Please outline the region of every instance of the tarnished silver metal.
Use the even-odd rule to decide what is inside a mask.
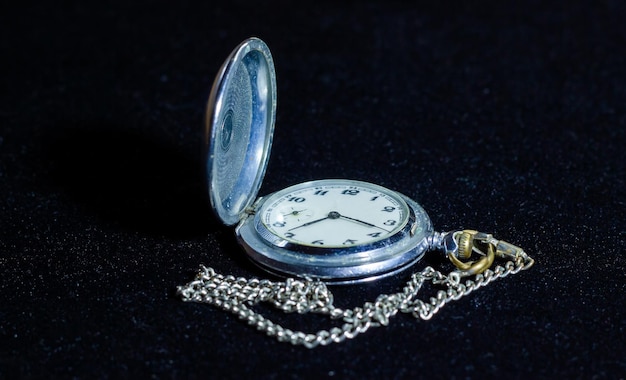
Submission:
[[[431,221],[423,208],[410,198],[377,185],[354,180],[321,180],[298,184],[266,197],[253,206],[250,217],[244,219],[235,229],[239,241],[255,264],[270,272],[286,277],[309,277],[321,280],[327,283],[344,284],[369,281],[393,274],[405,269],[420,259],[431,245],[434,233]],[[394,197],[397,204],[406,208],[408,217],[403,228],[387,236],[383,233],[377,240],[347,247],[314,246],[295,243],[284,240],[268,229],[263,220],[263,208],[272,207],[273,203],[300,191],[320,189],[324,186],[348,187],[354,191],[374,190],[389,197]],[[339,236],[351,237],[347,230]],[[375,226],[368,224],[366,227],[376,231]],[[367,195],[364,202],[373,204]],[[339,205],[334,205],[339,210],[343,208]],[[324,198],[333,196],[329,192]],[[306,206],[308,202],[298,203]]]
[[[502,251],[498,258],[504,259],[502,263],[476,274],[469,274],[461,270],[454,270],[446,275],[429,266],[413,274],[400,293],[379,295],[375,301],[366,303],[362,306],[349,309],[335,308],[333,294],[323,282],[307,279],[288,279],[283,282],[274,282],[267,280],[237,278],[216,273],[213,269],[202,266],[195,279],[184,286],[178,287],[178,293],[184,301],[207,303],[232,313],[256,329],[280,341],[312,348],[351,339],[373,327],[385,326],[389,324],[390,318],[399,313],[411,314],[415,318],[429,320],[447,303],[456,300],[493,281],[529,268],[535,261],[521,249],[508,250],[508,243],[501,245]],[[327,315],[331,320],[340,320],[340,326],[311,333],[288,329],[269,320],[252,308],[260,302],[266,302],[285,312],[312,313]],[[416,297],[425,284],[430,284],[435,290],[435,295],[424,301]],[[487,244],[497,246],[501,242],[487,238]]]
[[[276,103],[276,81],[273,61],[270,51],[264,42],[256,38],[250,38],[239,45],[226,60],[218,73],[213,85],[207,105],[206,115],[205,140],[209,197],[213,211],[226,225],[235,225],[243,216],[245,211],[255,200],[265,173],[270,151],[275,121]]]
[[[267,271],[289,278],[283,282],[223,276],[203,266],[194,280],[177,290],[184,301],[203,302],[231,312],[257,329],[282,341],[311,348],[349,339],[374,327],[387,324],[399,311],[427,321],[443,306],[498,278],[529,268],[535,262],[519,247],[495,239],[490,235],[471,230],[443,233],[435,232],[424,209],[408,197],[378,185],[346,179],[328,179],[301,183],[257,199],[269,156],[275,120],[276,102],[276,80],[272,58],[266,44],[252,37],[239,45],[226,60],[215,80],[207,106],[206,121],[206,165],[211,208],[225,225],[237,224],[236,235],[252,261]],[[427,251],[442,251],[457,268],[446,275],[429,266],[414,273],[401,292],[381,295],[374,301],[352,309],[341,309],[334,306],[332,294],[326,284],[349,284],[376,279],[405,270],[422,258]],[[318,313],[343,322],[340,326],[312,333],[289,330],[267,319],[252,308],[260,302],[266,302],[285,312]],[[435,288],[436,296],[422,301],[416,296],[426,283]],[[472,253],[481,256],[478,260],[471,260]],[[503,262],[491,269],[496,261]]]
[[[213,211],[225,225],[237,224],[236,233],[239,241],[254,263],[270,272],[289,277],[312,277],[335,283],[352,283],[372,280],[398,272],[418,261],[427,249],[433,232],[432,225],[424,209],[408,197],[374,184],[344,179],[314,181],[298,184],[261,198],[257,198],[268,160],[274,128],[277,96],[276,91],[276,78],[272,56],[266,44],[257,38],[249,38],[235,48],[221,68],[214,82],[206,109],[206,165],[209,197]],[[258,214],[280,198],[303,191],[308,193],[305,204],[302,196],[293,199],[299,202],[290,203],[306,209],[294,209],[283,215],[273,215],[273,221],[262,220]],[[326,223],[302,222],[305,213]],[[298,227],[290,225],[280,231],[273,226],[300,223]],[[283,202],[281,208],[289,208],[288,202]],[[318,190],[319,186],[331,186],[325,190]],[[360,198],[359,205],[349,202]],[[313,236],[317,236],[307,240],[301,236]],[[317,196],[321,191],[328,196]],[[331,244],[331,234],[335,240]]]

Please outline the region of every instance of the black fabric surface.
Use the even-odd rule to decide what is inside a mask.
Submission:
[[[4,5],[0,15],[3,90],[0,105],[0,378],[75,378],[303,378],[307,377],[370,378],[620,378],[626,377],[625,266],[626,8],[620,1],[573,2],[495,1],[461,4],[430,2],[407,4],[396,2],[123,2],[98,6],[78,1]],[[223,273],[249,277],[268,277],[249,263],[231,228],[222,226],[210,213],[204,184],[201,142],[204,107],[212,81],[223,60],[239,42],[252,35],[264,39],[272,51],[277,71],[279,107],[273,148],[261,195],[314,178],[349,178],[377,183],[415,198],[426,209],[438,231],[474,227],[521,246],[538,261],[532,269],[499,281],[445,307],[429,322],[398,314],[387,327],[373,329],[353,340],[312,350],[280,343],[255,331],[229,314],[206,305],[182,303],[174,291],[191,279],[202,262]],[[409,272],[360,286],[334,287],[337,307],[355,307],[379,294],[399,291]],[[269,314],[291,328],[312,331],[332,324],[319,316]],[[413,267],[416,271],[428,264],[450,271],[451,265],[433,256]]]

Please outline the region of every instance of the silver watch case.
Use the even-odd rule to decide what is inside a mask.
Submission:
[[[266,44],[258,38],[251,38],[242,42],[229,56],[219,71],[213,85],[206,110],[205,155],[209,197],[213,213],[226,225],[237,225],[236,232],[239,241],[254,263],[270,272],[284,276],[309,277],[333,283],[350,283],[371,280],[400,271],[420,259],[428,248],[433,232],[431,223],[426,213],[417,203],[405,196],[401,195],[411,210],[410,221],[404,229],[387,239],[371,244],[340,249],[324,249],[323,253],[307,247],[295,244],[277,244],[266,237],[268,233],[254,216],[255,211],[261,206],[264,198],[256,199],[265,173],[273,137],[277,99],[276,78],[272,56]]]
[[[271,199],[274,194],[259,199],[254,205],[248,216],[236,227],[236,234],[240,243],[254,262],[267,271],[281,276],[294,277],[307,277],[321,280],[328,283],[343,284],[370,281],[399,272],[418,261],[428,249],[433,230],[432,223],[423,208],[413,200],[401,194],[396,193],[405,201],[409,209],[409,219],[404,228],[388,238],[371,243],[345,248],[321,248],[290,243],[277,237],[264,226],[257,211],[261,209],[265,201]],[[323,185],[324,180],[297,185],[307,185],[312,187],[318,184]],[[277,193],[290,190],[286,189]],[[360,184],[358,181],[350,181]]]
[[[276,79],[273,61],[269,50],[264,42],[256,38],[250,38],[239,45],[230,55],[222,66],[215,79],[207,105],[205,123],[205,151],[209,198],[213,212],[225,225],[234,225],[240,221],[256,198],[264,176],[270,151],[274,128],[276,107]]]

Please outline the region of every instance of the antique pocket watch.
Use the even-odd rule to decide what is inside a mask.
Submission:
[[[206,116],[206,165],[210,203],[215,214],[225,225],[235,225],[236,237],[251,260],[266,271],[289,279],[284,282],[238,278],[218,274],[203,266],[196,279],[177,290],[184,300],[210,303],[235,313],[261,330],[282,340],[311,347],[344,340],[377,325],[386,324],[399,310],[427,319],[447,302],[460,297],[496,278],[530,267],[534,262],[522,249],[488,235],[471,230],[443,233],[435,232],[428,216],[422,207],[409,197],[375,184],[347,179],[323,179],[297,184],[263,197],[257,198],[268,160],[274,128],[277,96],[273,60],[267,45],[256,37],[243,42],[230,54],[217,75],[208,102]],[[382,295],[374,302],[353,310],[342,310],[332,306],[332,295],[325,284],[350,284],[373,280],[402,271],[416,262],[430,250],[443,252],[457,268],[447,276],[429,267],[413,275],[403,291],[392,296]],[[284,311],[314,312],[345,320],[344,326],[309,334],[285,329],[268,321],[251,309],[252,304],[266,300]],[[445,287],[437,297],[426,302],[416,299],[417,292],[426,281]],[[505,265],[490,269],[496,258],[508,260]],[[470,260],[473,254],[478,254],[479,260]],[[355,320],[354,313],[363,314]]]

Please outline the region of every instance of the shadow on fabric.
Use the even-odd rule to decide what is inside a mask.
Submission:
[[[51,180],[54,185],[104,221],[128,230],[175,238],[190,238],[203,236],[211,229],[219,225],[211,214],[205,192],[200,147],[186,151],[165,139],[146,135],[128,128],[107,125],[85,124],[80,126],[55,128],[54,137],[46,141],[45,157],[50,167]]]

